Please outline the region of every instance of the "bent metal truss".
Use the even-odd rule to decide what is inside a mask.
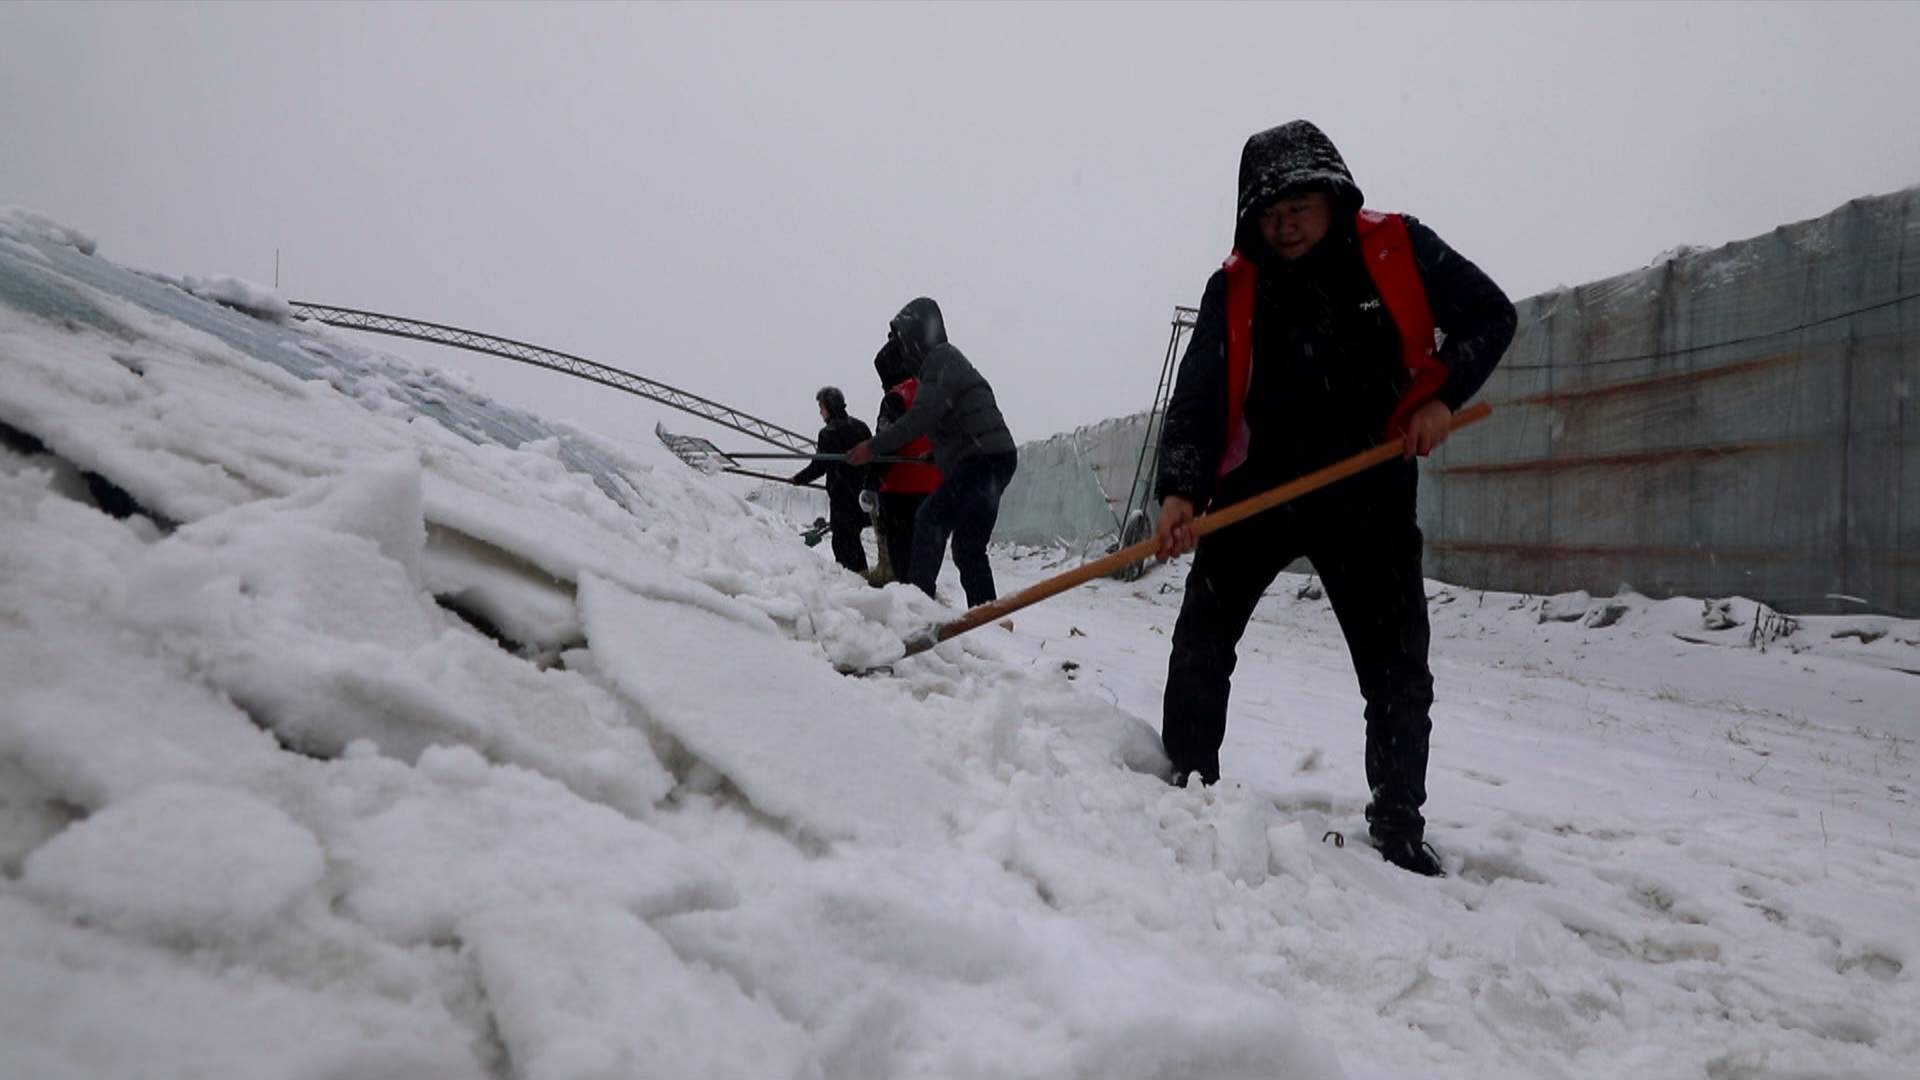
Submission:
[[[405,317],[295,300],[291,305],[295,317],[344,328],[428,342],[491,355],[552,370],[640,396],[699,417],[786,450],[809,453],[815,448],[813,439],[773,423],[657,381],[581,357],[485,333]]]

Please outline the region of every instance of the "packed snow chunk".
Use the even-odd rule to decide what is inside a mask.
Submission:
[[[627,911],[603,903],[498,908],[464,922],[460,932],[476,959],[488,1002],[518,1076],[524,1080],[671,1080],[681,1077],[764,1080],[795,1076],[806,1059],[807,1036],[768,1004],[748,995],[731,977],[698,961],[683,962],[661,936]]]
[[[1002,672],[988,676],[998,685],[989,706],[978,714],[992,726],[988,735],[994,747],[990,760],[1010,762],[1033,771],[1065,776],[1110,765],[1165,779],[1173,773],[1158,731],[1153,725],[1120,709],[1107,700],[1043,682],[1032,675],[1017,683]],[[1024,737],[1032,744],[1020,753],[1008,747]]]
[[[809,606],[796,622],[810,633],[838,670],[847,671],[868,670],[897,662],[904,656],[906,640],[926,633],[952,614],[907,585],[876,590],[854,577],[852,586],[817,590],[817,602]]]
[[[671,779],[620,701],[573,673],[541,669],[470,632],[437,607],[420,580],[426,562],[418,464],[405,455],[304,487],[289,497],[236,508],[188,525],[143,555],[128,590],[130,613],[141,626],[193,658],[196,668],[289,745],[318,756],[334,756],[355,739],[369,739],[388,753],[408,760],[434,744],[460,743],[552,775],[585,796],[638,816],[671,789]]]
[[[1131,960],[1122,949],[1108,949],[1106,970],[1074,971],[1072,984],[1059,987],[1064,1021],[1075,1041],[1066,1075],[1114,1078],[1206,1077],[1210,1080],[1269,1080],[1276,1077],[1311,1077],[1317,1080],[1336,1080],[1347,1075],[1327,1042],[1310,1036],[1278,995],[1263,1001],[1258,994],[1220,984],[1202,972],[1187,972],[1159,958]],[[1077,987],[1100,987],[1099,994],[1077,993]],[[1169,1011],[1169,1001],[1181,1003]]]
[[[668,834],[602,806],[583,801],[558,784],[517,767],[490,766],[469,748],[438,748],[422,754],[419,767],[428,784],[329,832],[329,851],[343,870],[346,909],[387,939],[406,944],[452,940],[462,919],[493,907],[555,901],[604,901],[645,916],[731,903],[735,892],[719,864]]]
[[[179,286],[194,296],[225,305],[270,322],[285,323],[292,318],[292,309],[289,303],[277,290],[228,275],[195,276],[190,274],[179,279]]]
[[[425,534],[421,515],[418,467],[388,465],[317,482],[286,498],[245,505],[185,526],[154,549],[150,563],[130,590],[148,623],[208,635],[305,630],[344,642],[402,651],[431,641],[445,623],[417,580]]]
[[[89,624],[38,624],[31,633],[15,633],[0,625],[0,682],[9,698],[0,709],[0,760],[13,763],[60,802],[90,810],[158,783],[169,781],[212,781],[257,775],[273,767],[284,752],[224,697],[195,681],[186,665],[143,652],[139,638]]]
[[[140,274],[179,289],[197,298],[222,305],[268,322],[286,324],[292,320],[292,307],[278,290],[229,275],[193,275],[175,276],[151,271],[135,270]]]
[[[466,617],[484,619],[509,641],[524,649],[539,653],[556,652],[580,643],[583,637],[572,585],[499,548],[445,527],[429,526],[422,573],[427,586],[441,601]]]
[[[592,651],[617,690],[640,706],[650,720],[701,760],[726,776],[756,808],[820,839],[868,837],[916,841],[946,836],[950,814],[964,803],[961,787],[930,763],[936,747],[913,734],[909,720],[923,708],[902,695],[836,673],[824,657],[806,646],[755,629],[703,607],[649,599],[589,575],[580,582],[580,597]]]
[[[172,942],[205,943],[251,936],[268,927],[320,880],[325,863],[316,837],[276,808],[249,795],[216,787],[182,784],[155,787],[72,825],[26,859],[23,878],[32,894],[90,921]]]
[[[0,381],[0,419],[38,437],[63,460],[111,479],[149,511],[173,521],[189,521],[281,489],[290,466],[307,476],[330,444],[367,437],[337,416],[326,416],[327,437],[291,433],[292,414],[312,409],[314,394],[289,375],[284,388],[264,385],[243,375],[244,359],[213,339],[195,343],[158,341],[121,323],[155,321],[142,310],[59,277],[46,287],[55,295],[37,306],[50,314],[37,315],[0,303],[0,355],[6,356],[7,378]],[[0,291],[20,285],[19,269],[0,253]]]
[[[113,520],[88,504],[83,481],[68,487],[63,478],[73,474],[71,467],[42,468],[39,462],[56,460],[43,455],[34,459],[13,458],[21,467],[0,470],[0,608],[20,615],[16,624],[56,610],[74,612],[117,605],[124,565],[142,551],[145,540],[123,522]]]
[[[36,212],[18,206],[0,207],[0,237],[28,244],[36,242],[70,247],[84,255],[94,255],[97,249],[96,241],[91,236],[58,223]]]
[[[479,1080],[487,1075],[473,1055],[474,1038],[432,997],[373,994],[345,987],[320,989],[289,985],[258,969],[219,970],[202,959],[75,926],[6,891],[0,891],[0,1076],[25,1080],[95,1080],[136,1076],[146,1080],[206,1080],[229,1077],[256,1080]]]
[[[650,600],[663,602],[670,608],[687,605],[756,631],[771,635],[778,632],[774,622],[763,611],[733,599],[713,586],[694,579],[671,568],[644,559],[629,561],[609,576],[626,588]]]
[[[509,655],[471,635],[449,632],[408,658],[406,676],[421,679],[432,688],[432,713],[459,721],[439,725],[445,736],[459,735],[492,760],[524,766],[564,784],[582,797],[639,818],[672,790],[674,780],[657,756],[646,732],[623,701],[576,671],[541,668]]]
[[[1575,622],[1585,618],[1591,604],[1591,596],[1583,590],[1544,598],[1541,602],[1538,613],[1539,623],[1556,622]]]
[[[1036,897],[1031,885],[970,858],[907,861],[863,849],[829,855],[786,877],[784,887],[729,910],[672,917],[657,924],[678,955],[720,967],[816,1032],[828,1076],[849,1075],[842,1063],[857,1060],[871,1076],[1112,1077],[1336,1078],[1345,1074],[1323,1043],[1305,1032],[1292,1003],[1253,984],[1191,939],[1144,932],[1130,920],[1059,914]]]
[[[1585,616],[1582,624],[1588,628],[1599,629],[1612,627],[1634,610],[1634,604],[1625,598],[1616,598],[1595,603]]]
[[[373,541],[387,557],[400,565],[415,581],[422,576],[422,555],[426,541],[421,460],[416,453],[402,452],[374,460],[343,475],[296,492],[286,500],[288,506],[304,511],[307,519],[340,532],[361,536]]]
[[[1701,624],[1704,629],[1714,631],[1733,628],[1741,624],[1732,611],[1734,599],[1709,599],[1702,602]]]
[[[35,482],[41,470],[0,477],[0,618],[0,761],[43,798],[65,805],[69,811],[94,809],[165,780],[229,780],[255,772],[281,755],[271,740],[217,692],[205,686],[184,661],[163,654],[149,637],[117,624],[126,605],[126,570],[144,557],[145,543],[126,525]]]
[[[467,727],[406,664],[409,654],[435,640],[447,623],[402,560],[418,560],[415,537],[423,538],[417,502],[407,507],[407,486],[375,471],[369,493],[355,493],[352,479],[323,483],[295,498],[244,506],[186,526],[151,550],[129,585],[129,612],[139,626],[163,636],[196,658],[208,676],[291,744],[329,754],[355,737],[368,736],[390,748],[408,740],[426,746],[435,731]],[[383,492],[389,504],[384,512],[375,511]]]

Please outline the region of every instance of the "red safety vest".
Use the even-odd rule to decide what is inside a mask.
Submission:
[[[1405,220],[1399,215],[1362,209],[1355,218],[1356,233],[1368,272],[1400,334],[1403,360],[1413,379],[1390,417],[1385,434],[1395,437],[1402,432],[1413,411],[1436,395],[1447,379],[1447,366],[1434,355],[1435,325],[1413,255]],[[1243,412],[1252,369],[1252,331],[1258,268],[1235,249],[1223,266],[1227,276],[1226,321],[1228,376],[1228,441],[1217,472],[1221,477],[1245,461],[1251,436]]]
[[[890,494],[931,494],[940,486],[943,474],[931,464],[901,463],[891,466],[883,476],[879,491]],[[930,438],[923,435],[913,440],[900,449],[899,455],[909,457],[927,457],[933,452]],[[903,399],[904,408],[910,410],[917,395],[918,383],[917,378],[910,378],[888,389],[888,393],[899,393]]]

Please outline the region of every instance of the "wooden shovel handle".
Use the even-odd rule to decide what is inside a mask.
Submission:
[[[912,655],[1091,580],[1108,575],[1157,554],[1158,539],[1151,537],[1032,585],[1016,593],[970,609],[961,616],[907,642],[906,655]],[[1198,538],[1404,454],[1404,443],[1394,439],[1273,488],[1261,494],[1196,518],[1190,528]],[[1484,419],[1493,411],[1491,405],[1482,401],[1453,414],[1450,429],[1455,431]]]

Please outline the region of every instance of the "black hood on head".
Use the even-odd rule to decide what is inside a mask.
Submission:
[[[896,341],[890,338],[881,348],[874,358],[874,367],[883,388],[890,388],[914,376],[911,366],[903,355]]]
[[[898,341],[907,360],[917,370],[918,363],[929,349],[948,343],[942,315],[936,302],[930,298],[920,297],[908,303],[890,322],[890,336]]]
[[[1311,122],[1298,120],[1254,134],[1245,145],[1240,163],[1235,242],[1244,253],[1264,248],[1264,241],[1258,240],[1257,216],[1280,197],[1320,189],[1333,195],[1336,223],[1351,218],[1363,206],[1363,195],[1338,151],[1329,138]]]

